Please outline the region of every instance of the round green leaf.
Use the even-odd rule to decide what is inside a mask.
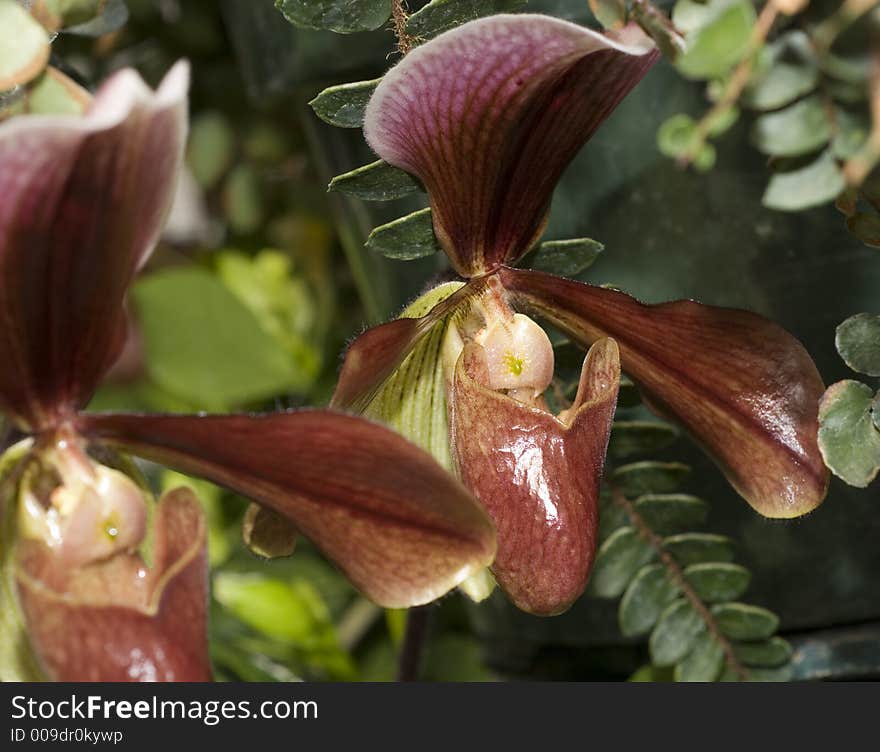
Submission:
[[[663,542],[664,547],[676,560],[683,567],[704,562],[728,562],[734,559],[734,544],[731,538],[720,535],[701,533],[684,533],[666,538]]]
[[[774,42],[766,47],[753,72],[752,77],[741,99],[744,106],[759,110],[778,110],[812,91],[818,84],[819,71],[813,48],[807,35],[801,31],[792,31],[781,36]]]
[[[713,635],[707,631],[703,631],[696,638],[692,648],[685,658],[674,669],[674,679],[679,682],[713,682],[718,679],[724,666],[724,651],[721,645]]]
[[[664,121],[657,132],[657,143],[659,149],[664,155],[675,158],[681,157],[690,153],[694,147],[697,137],[695,120],[686,114],[676,114]]]
[[[228,169],[234,156],[235,142],[234,132],[226,117],[221,112],[209,111],[201,114],[192,121],[187,149],[187,163],[198,183],[205,189],[211,189]]]
[[[734,640],[761,640],[769,638],[777,629],[779,622],[778,617],[767,609],[743,603],[723,603],[712,606],[711,610],[722,633]]]
[[[49,39],[45,30],[16,0],[0,0],[0,92],[8,90],[33,79],[42,72],[49,60],[50,50]]]
[[[680,494],[647,494],[638,498],[635,503],[636,510],[650,528],[659,534],[663,535],[692,528],[704,524],[708,511],[708,505],[702,500],[692,495]]]
[[[708,13],[704,16],[700,25],[688,34],[688,44],[685,53],[678,58],[675,65],[685,76],[698,79],[707,79],[722,75],[729,68],[744,58],[749,51],[752,29],[756,18],[754,6],[745,0],[710,0]]]
[[[647,633],[657,622],[662,612],[679,594],[679,589],[670,576],[666,567],[660,563],[643,567],[629,585],[621,600],[618,612],[618,620],[622,634],[627,637],[635,636]]]
[[[769,208],[785,211],[798,211],[832,201],[846,186],[845,179],[830,151],[825,151],[816,160],[801,168],[773,174],[762,198],[763,205]]]
[[[837,327],[835,341],[836,348],[843,359],[850,368],[860,373],[872,376],[880,376],[880,314],[861,313],[848,318]]]
[[[421,40],[427,40],[438,34],[472,20],[491,14],[515,10],[523,6],[527,0],[431,0],[408,18],[405,32]]]
[[[822,101],[818,94],[798,102],[780,111],[763,115],[756,120],[752,132],[752,141],[761,152],[773,156],[797,156],[815,151],[828,142],[832,133],[830,121]]]
[[[382,26],[390,18],[392,7],[392,0],[276,0],[275,5],[289,22],[298,27],[346,33],[374,30]]]
[[[750,572],[744,567],[731,563],[710,562],[690,565],[684,571],[684,575],[700,599],[708,603],[728,601],[739,597],[747,590],[751,577]]]
[[[230,173],[224,185],[223,198],[224,207],[227,221],[234,232],[242,234],[248,234],[254,232],[261,226],[264,216],[264,209],[262,191],[259,176],[256,170],[250,163],[243,162],[236,165]]]
[[[590,592],[594,595],[607,598],[615,598],[621,595],[638,570],[654,558],[656,552],[650,544],[631,527],[625,527],[616,531],[601,545],[596,557],[589,585]]]
[[[819,404],[819,424],[818,441],[825,463],[833,473],[852,486],[866,487],[877,475],[880,470],[880,430],[872,411],[877,402],[872,390],[867,385],[851,380],[845,380],[832,385],[824,394]]]
[[[672,666],[685,658],[695,645],[697,638],[706,628],[704,622],[688,601],[681,599],[669,605],[664,611],[649,640],[649,646],[652,663],[659,666]]]

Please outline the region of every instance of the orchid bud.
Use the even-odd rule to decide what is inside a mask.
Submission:
[[[97,463],[86,454],[76,437],[64,436],[40,456],[41,462],[26,474],[20,487],[19,528],[23,538],[40,540],[52,549],[68,566],[77,566],[108,558],[118,552],[135,549],[144,538],[146,529],[146,505],[143,492],[130,478],[118,471]]]

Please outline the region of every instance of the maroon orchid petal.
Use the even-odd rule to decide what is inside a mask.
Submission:
[[[526,405],[485,386],[490,381],[484,351],[479,345],[468,345],[458,360],[450,406],[450,420],[453,451],[464,483],[471,488],[492,517],[498,532],[498,551],[492,570],[498,582],[517,606],[533,614],[550,615],[564,611],[585,590],[597,543],[599,485],[616,402],[620,372],[618,349],[613,340],[605,339],[593,345],[585,361],[577,398],[562,420],[540,409]]]
[[[818,370],[801,344],[781,327],[753,313],[680,301],[647,306],[624,294],[538,272],[503,269],[499,276],[518,304],[548,320],[584,345],[608,335],[618,340],[624,370],[636,380],[655,409],[678,420],[713,457],[736,490],[763,516],[788,519],[809,512],[823,501],[829,479],[817,443],[818,403],[824,389]]]
[[[568,22],[541,15],[495,15],[464,24],[415,49],[384,77],[367,106],[364,130],[368,142],[381,158],[418,176],[429,192],[435,231],[455,270],[469,278],[520,258],[540,236],[555,184],[571,159],[656,60],[658,52],[648,37],[636,26],[603,35]]]
[[[207,639],[207,586],[206,527],[199,503],[189,489],[180,488],[165,495],[155,512],[154,564],[149,569],[135,554],[120,554],[101,562],[71,569],[42,542],[28,541],[19,542],[17,575],[19,597],[31,643],[49,678],[59,681],[211,681],[211,671]]]
[[[21,116],[0,124],[0,401],[0,408],[26,428],[41,429],[58,423],[62,416],[85,404],[122,347],[124,328],[123,298],[134,274],[153,248],[171,200],[185,140],[188,67],[178,63],[154,94],[131,69],[116,74],[99,90],[85,116]]]
[[[493,560],[496,537],[491,523],[469,493],[427,454],[390,430],[361,418],[316,409],[258,416],[200,416],[81,415],[79,422],[82,433],[121,446],[133,453],[229,487],[288,517],[298,529],[324,551],[366,595],[386,607],[403,607],[422,604],[435,599]]]
[[[348,347],[331,404],[333,408],[362,412],[381,386],[393,373],[420,341],[445,317],[479,291],[482,286],[482,282],[474,282],[461,288],[432,307],[429,312],[418,318],[404,316],[394,320],[368,329],[356,338]]]

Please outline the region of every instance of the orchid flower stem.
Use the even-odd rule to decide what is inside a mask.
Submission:
[[[637,511],[635,506],[615,484],[609,482],[613,502],[625,511],[639,535],[654,548],[660,561],[667,570],[671,578],[702,620],[710,633],[722,648],[728,668],[742,680],[748,679],[748,671],[737,657],[730,642],[722,632],[713,614],[691,586],[679,564],[666,549],[661,538],[654,532]]]
[[[427,640],[429,628],[431,609],[430,604],[409,609],[407,613],[406,627],[402,646],[399,654],[397,680],[401,682],[408,682],[417,681]]]

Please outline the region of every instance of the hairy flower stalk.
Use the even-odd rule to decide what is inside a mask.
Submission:
[[[210,680],[207,635],[208,582],[205,519],[195,494],[185,487],[168,492],[156,504],[122,459],[118,467],[107,465],[107,457],[124,450],[230,487],[272,512],[249,514],[247,534],[261,536],[269,519],[277,535],[264,552],[290,554],[295,531],[307,536],[369,597],[385,607],[405,607],[428,603],[491,563],[496,547],[493,523],[466,489],[425,453],[392,431],[361,418],[320,410],[289,411],[271,415],[162,416],[82,413],[104,375],[120,355],[126,334],[125,295],[156,244],[171,201],[185,143],[188,67],[180,62],[153,92],[130,69],[117,73],[100,88],[84,116],[19,116],[0,124],[0,409],[30,439],[12,449],[0,466],[3,512],[0,522],[0,563],[2,567],[0,679],[33,678],[36,671],[53,680]]]
[[[415,175],[428,191],[435,234],[463,283],[422,296],[433,303],[422,311],[418,300],[400,319],[367,330],[349,347],[332,405],[382,417],[401,429],[390,394],[406,392],[401,375],[433,374],[441,360],[445,376],[441,393],[433,376],[424,390],[431,400],[415,397],[398,403],[446,413],[448,454],[460,478],[491,516],[498,532],[498,550],[491,572],[518,607],[536,614],[553,614],[564,610],[584,590],[595,550],[598,488],[614,411],[621,365],[638,384],[650,406],[679,421],[715,460],[738,492],[758,511],[770,517],[793,517],[812,510],[823,500],[829,480],[815,441],[818,398],[824,389],[815,367],[799,342],[776,325],[752,313],[679,301],[650,307],[616,291],[513,267],[535,244],[546,225],[553,188],[570,160],[657,59],[655,44],[634,24],[603,35],[551,17],[524,14],[492,16],[465,24],[414,49],[385,76],[368,103],[364,128],[367,141],[382,159]],[[548,322],[588,349],[576,398],[570,407],[552,416],[542,396],[553,375],[552,347],[534,317]],[[489,588],[471,581],[465,587],[484,596]]]

